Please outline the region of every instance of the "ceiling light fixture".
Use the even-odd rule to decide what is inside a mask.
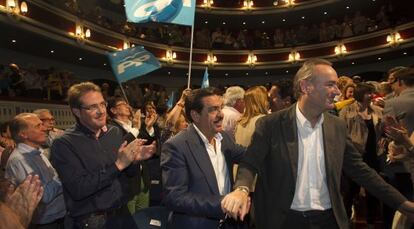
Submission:
[[[207,55],[207,57],[205,63],[210,66],[214,66],[212,65],[216,64],[217,60],[217,57],[211,52],[210,51]]]
[[[214,2],[213,0],[204,0],[203,3],[203,5],[202,5],[205,9],[209,9],[213,6]]]
[[[243,3],[243,7],[247,10],[249,10],[253,8],[254,4],[253,0],[244,0]]]
[[[334,51],[336,56],[337,55],[339,57],[340,57],[344,56],[347,52],[347,49],[345,45],[343,44],[339,44],[335,47]]]
[[[288,57],[288,61],[292,63],[292,64],[295,63],[300,60],[300,53],[295,50],[292,50]]]
[[[257,56],[253,54],[255,53],[249,53],[246,63],[247,64],[252,68],[254,67],[257,61]]]
[[[173,63],[176,58],[176,52],[173,52],[172,49],[168,49],[167,48],[165,57],[162,58],[166,61],[167,61],[168,64],[173,64]]]
[[[386,40],[391,47],[395,47],[398,46],[401,41],[403,41],[403,39],[399,33],[400,32],[394,32],[390,33],[387,37]]]

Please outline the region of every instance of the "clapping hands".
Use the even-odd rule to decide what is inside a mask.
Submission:
[[[156,142],[154,142],[150,145],[144,145],[146,141],[147,140],[141,139],[136,139],[129,144],[128,145],[126,141],[122,144],[118,151],[118,155],[117,159],[115,163],[118,169],[122,171],[124,169],[129,166],[132,162],[136,162],[150,158],[155,152],[156,150]]]

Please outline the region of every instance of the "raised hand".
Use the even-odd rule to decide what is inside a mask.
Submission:
[[[38,175],[29,175],[16,189],[12,184],[9,188],[5,201],[8,206],[15,212],[23,226],[27,227],[30,223],[33,213],[41,199],[43,195],[44,190],[42,186]]]
[[[141,125],[141,109],[139,109],[134,113],[133,117],[132,122],[133,127],[139,129],[140,129]]]
[[[115,162],[115,164],[120,171],[121,171],[127,167],[135,160],[135,156],[139,149],[138,147],[146,142],[141,139],[135,139],[135,140],[127,144],[126,140],[120,147],[118,151],[117,158]]]
[[[391,162],[395,162],[403,159],[407,157],[408,156],[408,152],[407,151],[403,146],[397,145],[396,145],[393,140],[388,146],[388,150],[387,159],[388,160]]]
[[[158,117],[157,113],[153,112],[147,112],[145,119],[145,124],[147,129],[148,129],[152,128],[156,121]]]
[[[156,143],[155,141],[151,143],[153,144],[147,145],[142,145],[138,147],[138,150],[135,156],[135,161],[140,161],[145,160],[151,157],[156,151]]]

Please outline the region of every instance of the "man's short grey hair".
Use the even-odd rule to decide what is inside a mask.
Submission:
[[[328,61],[323,59],[314,58],[306,61],[304,63],[300,69],[299,69],[294,78],[293,86],[294,94],[295,98],[298,99],[300,98],[302,94],[300,86],[300,82],[305,80],[308,81],[312,80],[314,77],[314,69],[316,65],[325,65],[332,66],[332,63]]]
[[[9,126],[11,134],[12,139],[17,143],[23,142],[23,138],[22,140],[19,135],[21,131],[25,130],[28,128],[28,124],[26,120],[27,118],[35,116],[36,118],[37,116],[37,115],[33,113],[21,113],[17,115],[11,120],[11,121]]]
[[[33,111],[33,113],[39,116],[41,114],[47,112],[51,114],[52,114],[49,109],[37,109]]]
[[[242,88],[238,86],[233,86],[228,88],[223,96],[224,101],[224,105],[229,106],[231,107],[235,105],[235,104],[238,99],[242,99],[244,98],[245,90]]]

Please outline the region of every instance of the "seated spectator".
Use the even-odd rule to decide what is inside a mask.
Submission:
[[[24,92],[25,89],[24,84],[24,77],[20,69],[16,64],[13,63],[9,65],[9,68],[11,72],[9,75],[10,84],[9,85],[10,91],[9,96],[22,96]]]
[[[42,99],[43,97],[43,89],[45,85],[44,78],[39,74],[38,74],[37,70],[34,65],[30,64],[26,70],[23,75],[23,79],[26,91],[25,92],[25,96],[31,98]]]
[[[277,28],[277,30],[276,28],[274,32],[273,39],[274,47],[283,47],[284,45],[284,34],[281,29]]]
[[[66,214],[66,209],[63,194],[62,185],[55,170],[52,166],[49,161],[42,153],[41,145],[46,143],[46,129],[36,114],[30,113],[21,113],[13,118],[10,124],[10,129],[12,137],[17,144],[6,165],[5,178],[9,179],[16,186],[21,184],[30,174],[38,174],[44,190],[43,196],[31,223],[34,228],[42,228],[46,225],[51,228],[62,228],[64,224],[64,217]]]
[[[352,19],[353,31],[355,35],[357,35],[361,34],[366,33],[367,22],[367,18],[365,16],[361,15],[361,13],[360,11],[356,11],[354,18]]]

